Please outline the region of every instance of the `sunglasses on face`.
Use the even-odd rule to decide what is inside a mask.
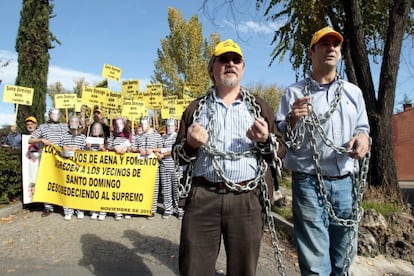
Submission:
[[[242,63],[242,57],[238,56],[219,56],[218,59],[220,63],[227,64],[231,61],[235,64],[239,64]]]

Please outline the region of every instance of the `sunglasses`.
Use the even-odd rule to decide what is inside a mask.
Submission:
[[[242,57],[238,56],[233,56],[235,57],[229,56],[219,56],[218,59],[220,63],[227,64],[231,61],[235,64],[239,64],[242,63]]]

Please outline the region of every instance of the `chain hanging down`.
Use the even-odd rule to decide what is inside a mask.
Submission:
[[[260,188],[262,201],[265,213],[265,223],[268,224],[274,250],[274,255],[278,265],[278,269],[281,275],[285,275],[285,270],[282,255],[278,245],[279,244],[276,233],[275,226],[271,210],[270,196],[268,192],[267,185],[264,180],[267,168],[267,164],[261,154],[274,154],[274,158],[272,164],[279,172],[282,162],[277,155],[279,145],[275,135],[272,132],[269,136],[270,142],[268,146],[259,148],[257,146],[250,150],[242,152],[221,151],[215,146],[216,136],[215,118],[216,110],[216,101],[214,97],[214,90],[212,89],[204,97],[200,99],[198,106],[193,115],[193,122],[197,122],[201,114],[204,107],[207,106],[209,115],[208,120],[209,124],[208,129],[209,139],[210,143],[204,145],[199,149],[212,156],[213,167],[216,174],[222,178],[226,186],[230,191],[241,192],[254,190],[258,187]],[[258,168],[256,177],[243,186],[234,182],[226,176],[220,163],[220,159],[237,160],[246,157],[252,157],[253,155],[257,160]],[[179,158],[183,160],[187,163],[186,172],[182,179],[178,181],[178,189],[181,198],[186,198],[191,188],[191,185],[194,162],[196,157],[189,157],[184,150],[184,145],[187,139],[183,139],[180,144],[175,145],[173,153],[175,162],[176,173],[180,170]],[[242,89],[241,93],[243,102],[245,102],[248,109],[255,117],[261,118],[261,107],[256,102],[255,98],[246,90]]]

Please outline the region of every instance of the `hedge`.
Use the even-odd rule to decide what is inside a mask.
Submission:
[[[14,149],[6,147],[0,147],[0,204],[7,204],[14,200],[18,199],[21,200],[22,198],[22,185],[21,162],[21,149]]]

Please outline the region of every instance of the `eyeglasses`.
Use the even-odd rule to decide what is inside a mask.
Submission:
[[[242,63],[242,57],[238,56],[219,56],[218,58],[219,62],[223,63],[224,64],[228,64],[231,60],[234,64],[238,64]]]

